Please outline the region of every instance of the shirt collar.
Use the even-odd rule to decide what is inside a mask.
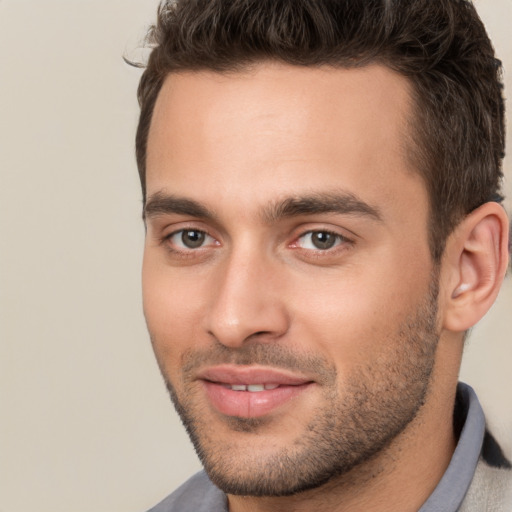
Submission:
[[[450,463],[441,480],[431,495],[423,505],[418,512],[435,512],[441,510],[448,512],[456,512],[462,503],[473,478],[480,455],[485,432],[485,419],[483,411],[474,390],[466,384],[459,383],[457,390],[457,405],[455,409],[455,423],[459,422],[463,425],[458,442]]]

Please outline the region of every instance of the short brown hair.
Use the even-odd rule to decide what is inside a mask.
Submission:
[[[429,243],[434,261],[440,261],[447,237],[466,214],[487,201],[499,201],[502,176],[501,164],[504,154],[504,104],[502,96],[501,63],[495,57],[492,45],[472,3],[467,0],[166,0],[159,6],[157,23],[148,31],[147,44],[153,48],[138,88],[138,98],[141,110],[136,139],[137,162],[145,201],[146,147],[153,109],[164,80],[169,73],[182,70],[211,70],[222,72],[241,70],[257,61],[274,60],[300,66],[328,65],[347,69],[379,62],[407,77],[413,85],[415,108],[411,129],[413,165],[423,176],[429,193],[431,214]]]

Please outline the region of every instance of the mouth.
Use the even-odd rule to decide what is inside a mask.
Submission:
[[[251,366],[240,367],[228,365],[205,369],[198,378],[202,383],[208,400],[213,408],[222,415],[241,418],[258,418],[272,413],[290,404],[314,385],[313,381],[305,377],[291,374],[287,372],[269,368],[262,368]]]
[[[277,384],[246,384],[248,385],[240,384],[225,384],[221,383],[221,385],[227,389],[230,389],[234,391],[261,392],[267,390],[272,390],[277,388],[280,386]]]

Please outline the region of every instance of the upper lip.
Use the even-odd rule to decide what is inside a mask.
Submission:
[[[302,385],[313,381],[309,378],[291,373],[285,370],[271,368],[267,367],[232,365],[218,365],[220,366],[209,367],[199,372],[197,376],[198,379],[217,383],[228,384],[253,385],[254,384],[271,384],[295,386]]]

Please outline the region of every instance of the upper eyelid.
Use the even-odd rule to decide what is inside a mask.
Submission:
[[[341,232],[333,228],[311,228],[300,232],[294,237],[294,241],[306,235],[314,233],[327,233],[340,238],[348,242],[353,242],[359,237],[351,232],[345,229]]]
[[[167,238],[177,233],[182,232],[187,230],[192,231],[198,231],[204,233],[209,236],[216,239],[217,237],[216,233],[212,234],[213,230],[202,225],[201,221],[182,221],[163,226],[162,228],[157,230],[161,233],[161,238]]]
[[[301,238],[309,234],[316,233],[328,233],[346,242],[354,243],[358,236],[345,228],[317,227],[303,227],[294,229],[295,233],[292,232],[287,238],[291,241],[286,244],[291,244],[295,243]],[[203,233],[217,242],[220,242],[221,237],[217,232],[212,233],[213,229],[208,229],[202,226],[197,226],[198,221],[184,221],[176,224],[183,224],[179,227],[173,226],[167,226],[162,229],[160,238],[165,241],[177,234],[188,230],[193,231],[198,231]],[[166,231],[169,227],[170,231]]]
[[[217,239],[204,230],[188,227],[190,228],[185,227],[173,230],[169,233],[159,237],[159,245],[175,255],[183,257],[194,257],[194,254],[199,255],[206,249],[218,244]],[[182,247],[179,243],[171,241],[173,237],[187,231],[195,231],[204,233],[206,235],[205,244],[194,248],[190,247]],[[209,237],[212,240],[208,240]]]
[[[321,229],[310,229],[304,232],[297,237],[299,238],[308,234],[317,233],[326,233],[343,238],[348,238],[345,234],[337,232],[337,231],[329,229],[323,229],[319,228]]]
[[[337,219],[318,217],[317,218],[303,219],[296,223],[293,229],[293,233],[300,233],[304,234],[308,232],[327,232],[350,238],[350,237],[359,238],[359,236],[351,227],[358,229],[357,226],[361,227],[358,223],[354,224],[354,221],[350,222],[341,222]]]
[[[176,229],[174,230],[169,233],[164,235],[163,238],[165,239],[169,239],[174,236],[180,233],[182,233],[186,231],[196,231],[202,233],[203,233],[208,237],[214,240],[216,240],[216,238],[207,231],[206,230],[193,227],[182,227],[184,228]]]
[[[316,229],[318,230],[309,230],[298,236],[293,239],[292,245],[298,243],[296,242],[307,235],[311,235],[314,233],[326,233],[335,237],[339,238],[339,243],[331,248],[327,249],[303,249],[309,251],[313,250],[317,250],[323,252],[327,252],[330,250],[334,250],[339,247],[339,245],[343,243],[348,244],[354,244],[353,240],[343,234],[332,231],[326,230]]]
[[[172,236],[178,233],[180,233],[186,231],[195,231],[203,233],[209,236],[213,236],[209,234],[207,230],[198,228],[190,226],[186,226],[178,229],[174,229],[168,233],[163,236],[167,237]]]

